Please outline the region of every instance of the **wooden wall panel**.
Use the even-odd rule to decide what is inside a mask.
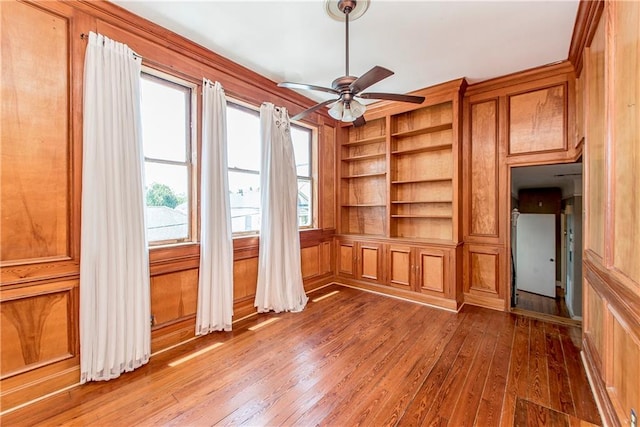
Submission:
[[[585,335],[589,337],[590,342],[591,342],[596,353],[597,359],[596,359],[598,371],[602,373],[602,358],[605,353],[605,349],[604,345],[605,339],[604,326],[605,328],[604,320],[605,306],[603,301],[599,294],[595,291],[587,279],[584,279],[583,287],[585,307],[583,307],[584,316],[583,329]]]
[[[615,142],[611,146],[613,163],[612,178],[613,185],[611,197],[613,198],[613,265],[630,280],[629,284],[640,296],[640,256],[638,252],[640,244],[640,81],[638,65],[640,61],[640,2],[612,2],[611,7],[612,26],[617,29],[611,41],[612,51],[611,78],[613,91],[616,95],[610,105],[610,124],[613,128],[612,136]]]
[[[318,187],[321,199],[321,227],[324,229],[336,229],[336,194],[337,190],[335,184],[336,129],[332,126],[324,124],[321,131],[322,139],[318,148],[320,170],[319,174],[321,181]]]
[[[470,122],[472,143],[469,148],[470,152],[470,181],[469,185],[470,209],[469,217],[470,219],[469,234],[473,235],[497,237],[499,233],[498,226],[498,133],[498,101],[493,99],[471,105]]]
[[[155,276],[151,278],[151,313],[153,320],[153,326],[160,325],[187,317],[195,315],[197,306],[198,284],[198,269],[192,269],[183,271]]]
[[[515,154],[532,153],[566,149],[567,145],[566,122],[567,122],[566,109],[567,90],[565,84],[509,96],[509,133],[508,154]]]
[[[29,4],[3,1],[1,16],[2,65],[0,78],[2,82],[1,135],[2,147],[0,160],[1,180],[3,184],[0,200],[2,212],[0,246],[1,260],[4,264],[21,260],[37,260],[69,257],[69,224],[70,190],[69,186],[70,128],[69,103],[70,94],[69,67],[69,23],[67,19]]]
[[[321,243],[321,257],[320,268],[321,274],[327,274],[333,271],[332,266],[332,241],[326,241]]]
[[[629,325],[622,322],[612,312],[612,325],[611,338],[612,342],[611,355],[611,377],[608,383],[618,416],[620,420],[624,420],[628,422],[629,416],[629,408],[635,408],[637,413],[637,408],[640,408],[640,384],[638,380],[640,375],[640,337],[631,330]]]
[[[73,356],[76,352],[76,343],[77,329],[71,322],[78,282],[69,281],[50,284],[32,286],[27,290],[15,289],[2,292],[0,308],[0,345],[2,349],[1,356],[0,376],[4,378],[31,369],[54,363]]]
[[[487,293],[497,294],[498,284],[498,278],[499,274],[498,269],[498,259],[497,254],[477,253],[470,253],[470,261],[471,273],[470,290],[474,291],[489,292]]]
[[[258,258],[246,258],[248,259],[236,260],[234,263],[234,301],[253,296],[255,296],[257,284],[258,268]]]
[[[312,246],[301,249],[301,261],[302,275],[303,279],[316,276],[320,274],[320,251],[319,245],[315,245],[317,246]]]
[[[605,106],[604,95],[605,85],[604,81],[605,73],[605,42],[604,21],[601,21],[597,28],[591,45],[586,56],[585,67],[586,86],[585,91],[585,115],[586,119],[585,138],[585,198],[586,202],[585,217],[585,248],[604,258],[605,189]]]

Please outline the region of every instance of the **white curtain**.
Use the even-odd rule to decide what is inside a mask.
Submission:
[[[84,90],[81,256],[80,269],[80,334],[81,382],[116,378],[123,372],[132,370],[148,362],[150,353],[150,302],[149,269],[143,198],[143,160],[140,118],[140,82],[141,58],[134,54],[127,46],[91,32],[89,38],[85,59]]]
[[[303,310],[308,300],[304,290],[301,269],[300,248],[297,209],[298,190],[296,169],[288,115],[286,109],[277,107],[270,103],[264,103],[260,109],[261,125],[261,217],[258,278],[256,296],[254,305],[259,313],[272,310],[276,312]]]
[[[230,331],[232,327],[233,303],[233,250],[227,166],[226,101],[223,88],[218,81],[214,84],[205,78],[203,84],[202,174],[201,183],[201,239],[196,334],[201,335],[220,330]]]

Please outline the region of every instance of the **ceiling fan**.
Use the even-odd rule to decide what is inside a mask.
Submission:
[[[331,84],[331,88],[301,83],[283,82],[277,86],[293,89],[301,89],[328,92],[338,97],[321,102],[294,116],[291,120],[298,120],[319,109],[330,104],[335,104],[329,109],[329,113],[333,118],[346,122],[353,122],[354,126],[361,126],[365,124],[363,115],[366,110],[366,106],[355,99],[357,97],[365,99],[376,99],[415,103],[419,104],[423,102],[425,98],[421,96],[417,96],[387,93],[371,92],[361,93],[365,89],[395,73],[381,66],[375,66],[360,77],[349,76],[349,15],[357,6],[357,0],[340,0],[336,3],[338,8],[345,16],[345,24],[346,68],[345,75],[334,80]]]

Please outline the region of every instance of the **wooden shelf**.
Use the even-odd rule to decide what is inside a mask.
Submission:
[[[341,178],[344,179],[361,178],[368,177],[385,176],[386,174],[386,172],[381,172],[383,173],[371,173],[354,175],[344,176]]]
[[[431,179],[426,179],[406,180],[392,181],[392,184],[409,184],[418,183],[435,182],[450,181],[453,179],[451,178],[433,178]]]
[[[378,158],[382,158],[386,157],[386,153],[379,153],[377,154],[372,154],[343,158],[342,161],[348,162],[355,161],[366,160]]]
[[[423,134],[438,132],[451,129],[453,128],[452,123],[448,123],[439,125],[422,128],[415,129],[407,131],[397,132],[392,134],[393,137],[408,137]]]
[[[413,149],[392,151],[391,153],[395,155],[404,155],[415,154],[425,152],[437,151],[447,149],[451,149],[453,144],[449,143],[447,144],[443,144]]]
[[[343,143],[342,146],[352,146],[368,144],[380,142],[384,142],[386,139],[386,135],[380,135],[382,136],[377,136],[358,140],[350,142]]]
[[[437,214],[429,215],[394,215],[396,214],[390,216],[393,218],[398,218],[403,219],[401,218],[416,219],[428,219],[432,218],[439,219],[452,219],[452,215],[435,215]]]
[[[347,208],[354,207],[358,208],[363,207],[386,207],[386,204],[344,204],[340,206],[343,207],[349,207]]]
[[[444,203],[452,203],[452,201],[450,200],[418,200],[416,201],[393,201],[390,203],[395,204],[425,204]]]

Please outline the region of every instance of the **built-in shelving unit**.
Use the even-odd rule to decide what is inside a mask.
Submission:
[[[455,169],[453,153],[454,143],[452,101],[425,107],[391,116],[390,161],[391,186],[390,193],[390,237],[448,240],[453,240],[453,187],[452,183]]]
[[[394,238],[410,238],[439,241],[454,241],[454,181],[458,158],[453,155],[458,146],[453,107],[453,101],[446,101],[383,117],[370,121],[361,127],[348,127],[340,147],[341,171],[340,233],[345,234],[376,235]]]
[[[341,193],[340,216],[342,233],[349,234],[386,235],[387,231],[387,149],[386,122],[384,118],[371,121],[361,128],[348,128],[348,138],[340,145],[341,155]]]

